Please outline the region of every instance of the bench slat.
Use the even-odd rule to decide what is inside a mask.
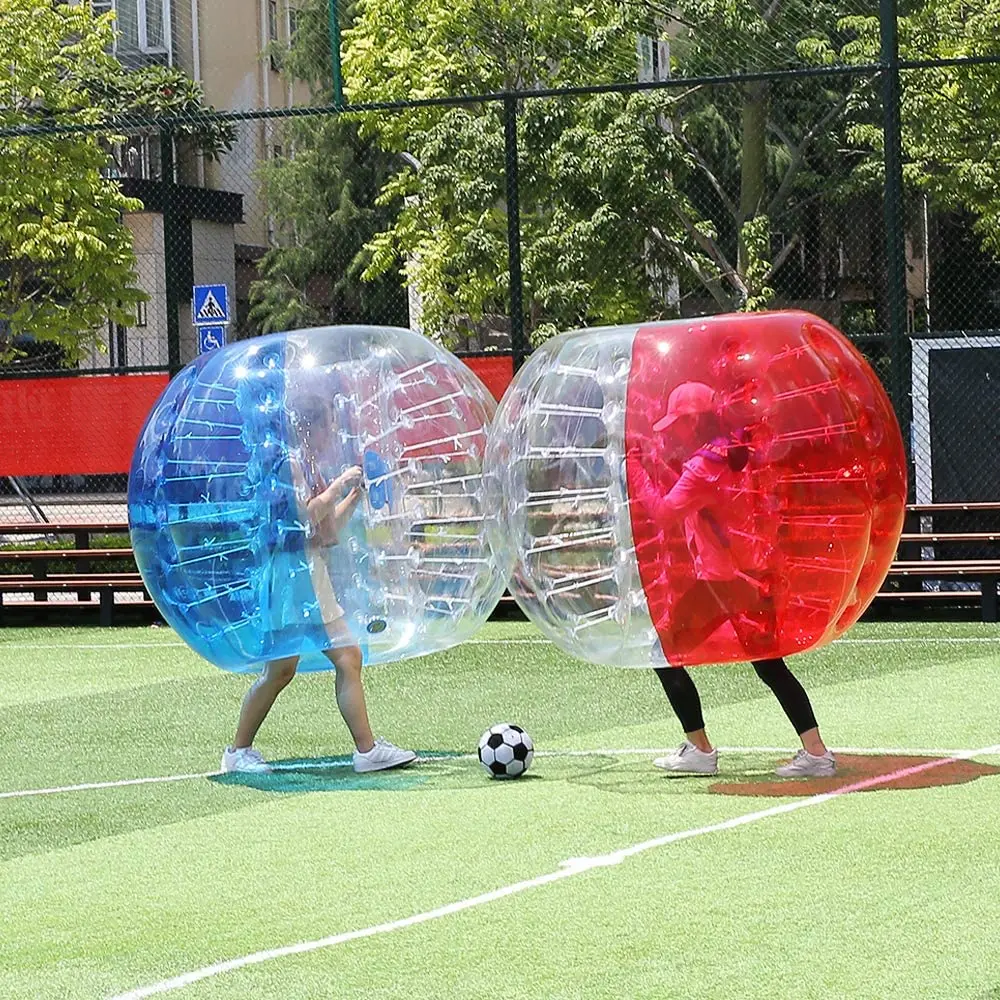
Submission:
[[[0,592],[14,592],[70,590],[95,590],[104,588],[119,589],[144,589],[144,584],[139,574],[128,577],[72,577],[56,580],[49,578],[27,578],[13,579],[0,577]]]
[[[134,558],[133,551],[130,547],[108,549],[55,549],[7,550],[0,548],[0,560],[54,560],[122,558]]]
[[[97,523],[81,522],[38,522],[30,523],[26,522],[6,523],[0,522],[0,535],[11,534],[74,534],[78,532],[110,534],[125,533],[129,531],[128,525],[122,522],[101,522]]]
[[[926,544],[961,542],[995,542],[1000,541],[1000,533],[967,532],[969,533],[905,533],[901,535],[900,542],[914,542]]]
[[[1000,574],[1000,560],[918,560],[914,561],[897,561],[892,564],[889,571],[890,575],[922,573],[926,574],[941,573],[974,573],[986,575]]]

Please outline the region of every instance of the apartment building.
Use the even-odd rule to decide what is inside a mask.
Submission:
[[[109,330],[108,353],[93,356],[90,366],[146,366],[188,362],[199,350],[190,312],[191,285],[222,282],[229,287],[232,317],[231,333],[246,323],[249,289],[257,263],[275,236],[261,191],[260,166],[279,151],[272,123],[252,119],[235,121],[237,140],[232,151],[217,162],[179,148],[173,149],[174,169],[164,178],[159,136],[147,135],[134,139],[119,158],[122,184],[128,193],[142,200],[146,210],[127,217],[139,263],[140,284],[150,297],[131,328]],[[90,0],[95,12],[115,11],[117,28],[115,55],[128,67],[157,64],[179,67],[202,87],[206,104],[219,111],[245,112],[286,107],[309,101],[307,89],[286,82],[268,48],[287,43],[295,29],[296,8],[293,0]],[[175,182],[168,193],[164,181]],[[167,317],[176,308],[174,324]]]

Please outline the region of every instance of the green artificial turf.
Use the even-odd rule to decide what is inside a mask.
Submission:
[[[713,781],[668,778],[631,750],[673,746],[680,737],[655,678],[647,672],[596,668],[565,657],[526,623],[492,623],[473,644],[427,658],[367,671],[366,688],[375,731],[434,758],[406,771],[358,777],[349,768],[349,740],[333,703],[331,675],[299,677],[283,694],[261,732],[258,747],[284,767],[272,777],[213,777],[249,679],[225,674],[201,662],[166,629],[0,630],[0,792],[177,775],[182,780],[0,799],[0,998],[105,998],[231,958],[380,925],[559,871],[567,858],[594,857],[804,799],[716,795]],[[213,976],[166,995],[196,998],[671,998],[991,998],[1000,984],[1000,776],[984,776],[963,785],[845,795],[726,830],[690,837],[430,921]],[[866,748],[983,749],[1000,743],[1000,630],[978,624],[859,625],[846,642],[794,660],[830,744]],[[773,698],[747,666],[697,669],[711,735],[725,747],[720,780],[765,778],[783,756],[760,748],[796,743]],[[517,722],[532,734],[540,753],[525,779],[490,782],[472,756],[481,731],[502,719]]]

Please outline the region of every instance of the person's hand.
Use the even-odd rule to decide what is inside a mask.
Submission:
[[[340,488],[347,487],[354,489],[361,485],[363,478],[363,470],[358,466],[352,466],[347,469],[337,478],[336,483]]]

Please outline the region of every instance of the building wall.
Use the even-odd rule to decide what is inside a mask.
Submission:
[[[162,216],[154,213],[138,213],[125,216],[125,222],[133,234],[133,244],[138,263],[139,285],[150,297],[144,308],[145,325],[130,328],[127,335],[127,357],[129,365],[138,366],[163,365],[168,361],[167,350],[166,283],[163,265],[164,257],[164,229]]]
[[[139,286],[149,297],[140,315],[145,323],[129,327],[126,333],[126,362],[129,367],[165,366],[169,363],[164,262],[164,233],[162,216],[154,213],[126,214],[124,221],[133,234]],[[234,225],[193,220],[192,225],[194,284],[224,284],[228,287],[232,330],[235,319],[236,279]],[[184,301],[178,306],[181,362],[186,364],[198,354],[198,339],[192,320],[191,301]],[[117,336],[113,330],[102,336],[103,349],[93,351],[79,366],[84,369],[106,368],[114,362],[121,366],[122,358],[113,356],[108,339]]]
[[[124,223],[132,231],[133,247],[137,260],[138,285],[149,297],[137,318],[145,321],[129,328],[126,335],[126,362],[131,367],[167,365],[168,361],[167,344],[166,291],[164,268],[164,233],[162,215],[142,212],[125,215]],[[104,349],[93,352],[79,364],[82,369],[107,368],[113,361],[108,342],[113,333],[109,331],[102,339]],[[113,359],[120,365],[122,359]]]
[[[266,50],[270,42],[271,0],[173,0],[174,62],[202,85],[207,104],[221,111],[248,111],[308,104],[309,91],[303,84],[289,85],[273,67]],[[260,182],[260,167],[274,152],[274,147],[281,144],[280,125],[271,122],[243,121],[236,124],[238,138],[233,150],[218,162],[204,161],[197,166],[195,182],[214,189],[238,192],[244,196],[245,223],[237,228],[236,241],[249,246],[265,247],[270,244],[270,227]],[[274,11],[278,44],[288,44],[290,0],[277,0]]]
[[[236,286],[234,225],[223,224],[194,220],[192,226],[194,284],[226,284],[229,295],[230,323],[230,336],[234,319]],[[198,353],[198,338],[192,322],[191,308],[189,303],[180,305],[180,351],[182,364],[192,360]]]

